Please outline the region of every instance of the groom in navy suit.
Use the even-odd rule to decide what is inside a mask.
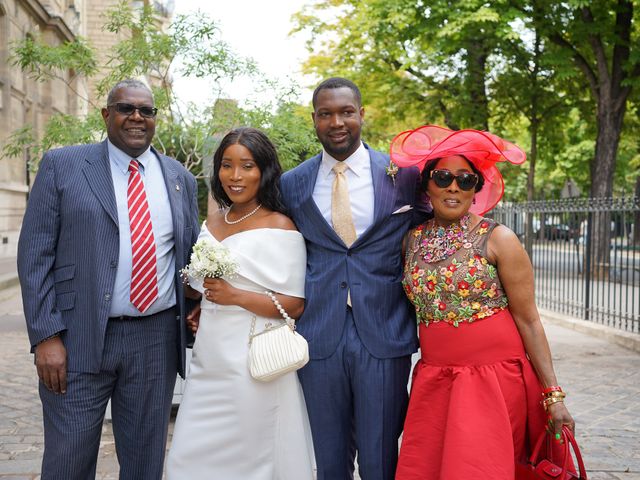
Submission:
[[[401,433],[408,399],[407,386],[412,354],[417,348],[415,315],[405,296],[402,286],[402,240],[413,221],[413,204],[419,180],[418,169],[402,169],[394,176],[387,174],[388,156],[371,149],[360,140],[364,114],[359,87],[344,78],[331,78],[321,83],[314,92],[312,119],[324,151],[282,176],[283,198],[290,214],[306,240],[307,253],[306,300],[305,311],[297,323],[299,332],[309,341],[311,362],[299,372],[309,414],[320,480],[353,479],[355,451],[362,480],[384,479],[392,480],[395,474],[398,440]]]
[[[45,153],[31,191],[18,246],[18,268],[30,341],[40,382],[39,389],[43,410],[45,445],[41,479],[82,480],[94,478],[106,403],[111,400],[113,427],[121,480],[161,480],[172,397],[177,371],[183,374],[186,336],[184,290],[179,274],[199,233],[195,178],[178,162],[149,147],[155,132],[156,110],[150,88],[136,80],[125,80],[114,86],[102,111],[109,138],[101,143],[60,148]]]

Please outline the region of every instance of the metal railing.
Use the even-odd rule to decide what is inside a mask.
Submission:
[[[577,198],[519,203],[503,203],[488,215],[512,229],[524,243],[534,265],[536,298],[537,304],[544,308],[634,333],[640,333],[640,231],[640,198],[636,197],[621,198]]]

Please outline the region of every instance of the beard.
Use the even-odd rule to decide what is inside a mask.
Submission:
[[[343,156],[352,154],[356,150],[359,145],[359,139],[355,139],[349,135],[346,141],[342,143],[338,144],[333,143],[329,138],[320,141],[325,151],[334,158],[343,157]]]

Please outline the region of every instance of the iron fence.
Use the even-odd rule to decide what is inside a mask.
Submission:
[[[512,229],[524,243],[534,265],[536,299],[538,306],[554,311],[635,333],[640,333],[640,230],[640,197],[622,198],[577,198],[519,203],[505,203],[493,210],[489,216]]]

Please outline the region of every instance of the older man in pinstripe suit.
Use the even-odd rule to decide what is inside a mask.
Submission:
[[[45,438],[42,479],[95,479],[97,457],[106,404],[112,401],[113,427],[121,479],[161,479],[171,402],[177,372],[184,373],[184,350],[186,339],[184,290],[178,271],[185,265],[199,229],[195,179],[181,164],[149,147],[155,132],[156,109],[150,89],[137,80],[123,80],[112,89],[102,113],[109,137],[103,143],[62,148],[45,153],[32,188],[19,241],[18,266],[28,330],[40,382],[40,395],[43,406]]]
[[[401,285],[402,271],[401,245],[403,237],[414,220],[413,207],[419,176],[417,169],[401,169],[393,179],[385,171],[389,158],[363,144],[360,137],[364,114],[359,88],[344,78],[332,78],[320,83],[313,95],[313,119],[317,135],[323,147],[322,153],[306,161],[282,177],[283,199],[299,230],[305,238],[307,249],[306,304],[304,313],[298,321],[298,330],[309,342],[311,362],[298,372],[307,403],[318,467],[318,480],[345,480],[353,478],[354,456],[357,450],[360,477],[364,480],[392,480],[395,475],[398,439],[401,432],[408,398],[406,389],[410,367],[410,355],[417,349],[415,313],[407,301]]]

